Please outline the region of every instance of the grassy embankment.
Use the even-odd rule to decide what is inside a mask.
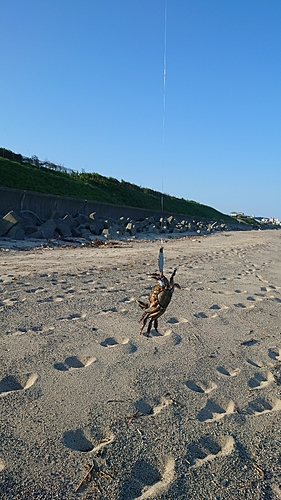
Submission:
[[[0,185],[6,187],[26,190],[69,197],[79,198],[142,208],[161,211],[161,193],[147,188],[140,187],[125,181],[112,178],[108,178],[96,173],[67,173],[40,166],[40,167],[27,163],[22,163],[4,158],[0,158]],[[223,214],[216,210],[208,206],[196,202],[178,198],[164,194],[164,212],[176,213],[235,223],[235,219]]]

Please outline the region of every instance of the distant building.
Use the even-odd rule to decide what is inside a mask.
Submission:
[[[255,220],[260,223],[262,224],[279,225],[277,226],[281,225],[280,220],[277,218],[269,217],[271,218],[261,217],[255,217]]]
[[[230,215],[232,217],[238,218],[253,219],[262,224],[267,224],[281,226],[281,223],[279,219],[277,218],[272,217],[268,218],[264,217],[255,217],[254,215],[248,216],[250,215],[246,215],[242,212],[231,212]]]
[[[272,224],[277,225],[281,225],[280,220],[277,218],[275,218],[271,217],[270,219],[269,217],[269,222]]]
[[[236,217],[234,218],[239,217],[245,217],[244,213],[242,212],[231,212],[230,215],[232,217]]]

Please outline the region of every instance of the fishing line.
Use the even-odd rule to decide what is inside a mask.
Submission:
[[[165,125],[166,103],[166,84],[167,62],[167,0],[165,0],[164,17],[164,43],[163,66],[163,94],[162,125],[162,183],[161,206],[162,216],[161,227],[163,223],[164,209],[164,201],[163,178],[164,167],[165,147]],[[162,238],[161,241],[162,243]]]
[[[167,62],[167,0],[165,0],[165,4],[164,25],[164,46],[163,67],[163,105],[162,126],[162,136],[163,150],[164,152],[165,138],[165,122],[166,100],[166,84]]]

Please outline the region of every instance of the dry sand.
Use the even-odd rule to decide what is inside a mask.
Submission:
[[[0,368],[1,439],[0,460],[1,499],[110,499],[114,500],[177,499],[281,499],[281,264],[281,233],[277,231],[252,231],[215,234],[207,237],[170,240],[164,242],[165,274],[169,277],[174,267],[178,268],[176,279],[183,289],[176,289],[168,309],[159,320],[159,335],[152,329],[151,339],[139,335],[141,311],[133,299],[147,296],[154,282],[147,279],[149,273],[156,271],[160,242],[122,242],[115,247],[13,250],[0,250],[1,363]]]

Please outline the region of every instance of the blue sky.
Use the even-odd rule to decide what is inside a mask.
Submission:
[[[37,156],[79,171],[95,172],[146,187],[209,205],[225,213],[235,210],[255,215],[281,217],[281,0],[0,0],[0,54],[1,68],[0,91],[0,145],[27,156]],[[166,35],[166,51],[165,122],[163,142],[163,114],[165,7],[167,12]]]

